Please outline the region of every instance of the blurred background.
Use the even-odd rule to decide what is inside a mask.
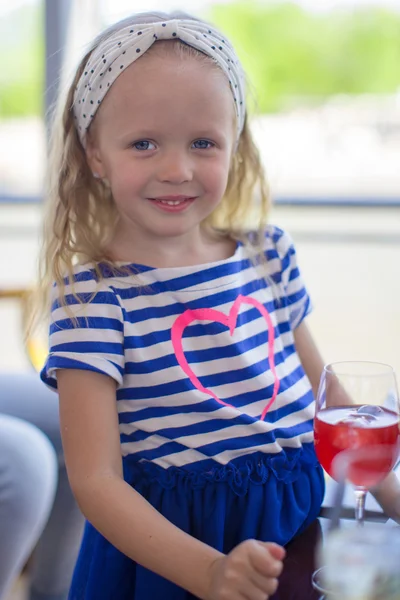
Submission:
[[[379,360],[393,364],[400,373],[400,307],[397,295],[400,283],[400,0],[299,0],[290,2],[265,0],[158,0],[0,0],[0,260],[0,291],[4,294],[0,306],[0,369],[15,370],[29,367],[30,361],[24,349],[21,325],[21,291],[35,284],[46,159],[46,113],[54,101],[59,87],[65,86],[88,42],[102,27],[134,11],[183,9],[211,20],[231,38],[248,73],[252,125],[269,177],[274,203],[271,220],[289,231],[296,242],[302,271],[315,306],[309,323],[326,361],[353,359]]]

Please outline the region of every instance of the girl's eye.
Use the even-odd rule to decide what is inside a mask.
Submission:
[[[151,142],[147,140],[141,140],[132,144],[132,147],[137,150],[142,151],[151,150],[155,149],[155,145]]]
[[[214,143],[204,139],[199,139],[201,140],[196,140],[193,144],[194,148],[197,149],[209,149],[215,146],[215,144]]]

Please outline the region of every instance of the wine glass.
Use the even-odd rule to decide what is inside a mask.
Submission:
[[[340,478],[335,470],[335,465],[340,464],[341,454],[346,460],[346,479],[354,485],[356,502],[355,515],[358,526],[363,524],[366,492],[372,487],[376,485],[391,471],[397,460],[399,453],[400,430],[399,425],[399,398],[394,370],[391,366],[382,363],[363,361],[345,361],[330,364],[324,367],[316,400],[316,410],[314,422],[314,440],[317,457],[325,471],[336,480]]]

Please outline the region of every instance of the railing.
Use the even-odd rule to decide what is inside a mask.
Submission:
[[[298,195],[296,196],[277,196],[273,198],[274,204],[280,206],[289,206],[291,205],[309,207],[333,207],[337,206],[352,207],[391,208],[400,208],[400,196],[387,197],[371,196],[325,196],[321,195],[316,197]],[[25,204],[40,204],[42,200],[41,196],[33,195],[14,195],[0,194],[0,204],[18,205]]]

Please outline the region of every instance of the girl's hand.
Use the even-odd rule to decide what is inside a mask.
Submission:
[[[276,591],[278,584],[278,577],[282,570],[285,551],[282,547],[272,543],[266,543],[254,540],[247,540],[232,550],[229,554],[218,559],[213,563],[209,591],[207,600],[266,600]]]

